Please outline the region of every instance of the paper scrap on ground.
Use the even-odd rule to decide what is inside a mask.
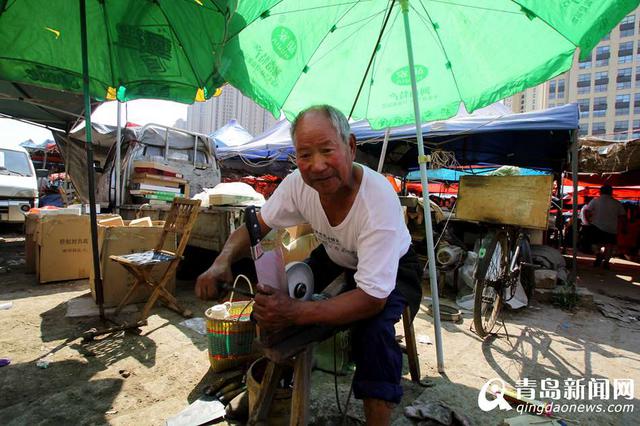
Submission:
[[[9,301],[11,302],[0,303],[0,310],[8,310],[12,308],[13,306],[13,302]]]
[[[69,318],[99,316],[99,309],[90,294],[85,294],[85,295],[71,299],[67,303],[67,311],[65,316]],[[129,313],[139,311],[135,305],[128,305],[123,308],[122,313]],[[111,314],[115,311],[115,307],[105,309],[105,314]]]
[[[205,424],[222,417],[225,415],[225,407],[217,398],[204,396],[195,401],[182,411],[175,416],[169,418],[165,421],[167,426],[189,426]]]
[[[428,335],[418,335],[417,339],[419,343],[424,344],[432,344],[432,342]]]
[[[206,322],[204,318],[200,317],[193,318],[187,319],[178,324],[182,326],[193,330],[202,335],[206,335],[207,333]]]

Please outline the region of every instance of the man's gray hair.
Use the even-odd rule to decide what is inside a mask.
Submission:
[[[338,133],[343,142],[347,145],[351,131],[349,122],[343,113],[334,107],[329,105],[315,105],[301,111],[294,120],[291,125],[291,137],[295,142],[295,133],[298,124],[305,114],[317,111],[323,113],[331,122],[334,128]]]

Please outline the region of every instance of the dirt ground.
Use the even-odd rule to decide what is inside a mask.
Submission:
[[[0,369],[0,417],[2,424],[75,424],[160,425],[198,398],[213,375],[209,372],[206,337],[180,325],[182,318],[167,309],[157,307],[140,335],[122,333],[84,344],[80,337],[85,330],[101,325],[96,317],[65,318],[67,301],[88,294],[88,282],[83,280],[37,286],[34,275],[25,274],[24,241],[19,228],[2,227],[0,231],[0,304],[12,302],[11,309],[0,311],[0,358],[10,358],[11,364]],[[445,358],[445,375],[438,374],[435,345],[418,342],[422,376],[433,386],[425,388],[411,382],[405,362],[404,399],[394,412],[394,425],[412,424],[403,414],[404,406],[417,402],[441,401],[456,412],[466,415],[474,425],[494,425],[517,414],[514,410],[483,412],[478,407],[478,391],[489,379],[500,378],[513,387],[522,377],[530,380],[580,378],[632,379],[640,384],[640,326],[606,317],[594,307],[566,311],[545,303],[536,302],[530,309],[506,314],[507,337],[502,330],[496,337],[481,341],[470,329],[471,317],[466,313],[461,323],[443,322],[442,334]],[[610,271],[594,270],[585,257],[581,262],[579,284],[593,292],[595,301],[617,305],[640,302],[639,265],[615,261]],[[315,370],[312,377],[312,424],[339,424],[340,415],[336,403],[332,375]],[[633,400],[621,402],[632,404],[634,413],[564,414],[565,419],[583,424],[635,425],[640,423],[640,406],[635,392]],[[193,281],[179,281],[177,297],[199,317],[208,305],[193,297]],[[435,341],[432,321],[424,303],[413,325],[419,341]],[[343,409],[349,391],[350,375],[339,377],[339,395]],[[363,419],[362,405],[353,400],[349,406],[350,424]],[[36,362],[43,359],[51,361],[47,369],[38,368]]]

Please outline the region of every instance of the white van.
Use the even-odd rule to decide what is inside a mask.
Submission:
[[[33,207],[37,207],[38,203],[38,188],[36,174],[33,164],[26,150],[22,147],[8,144],[4,142],[0,142],[0,222],[24,222],[26,213]]]

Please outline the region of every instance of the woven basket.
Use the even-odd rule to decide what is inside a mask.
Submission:
[[[255,359],[256,355],[253,351],[253,342],[256,330],[254,322],[249,321],[253,306],[253,300],[233,302],[233,291],[229,302],[224,302],[228,307],[230,316],[224,319],[212,318],[210,307],[205,313],[207,320],[207,330],[209,357],[211,368],[214,372],[219,372],[236,367]]]

